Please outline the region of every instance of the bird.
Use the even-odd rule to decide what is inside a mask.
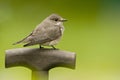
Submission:
[[[19,41],[15,43],[13,43],[13,45],[20,44],[20,43],[24,43],[23,47],[25,47],[35,45],[39,45],[41,49],[42,48],[45,48],[41,46],[50,46],[54,49],[56,49],[54,46],[58,44],[63,34],[64,30],[63,22],[64,23],[66,21],[68,21],[60,16],[60,15],[54,13],[50,15],[46,18],[39,24],[38,24],[34,30],[26,37]]]

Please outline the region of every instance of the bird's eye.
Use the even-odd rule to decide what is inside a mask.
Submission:
[[[53,18],[51,18],[49,19],[57,22],[59,19],[55,17]]]
[[[58,21],[58,18],[55,18],[54,21]]]

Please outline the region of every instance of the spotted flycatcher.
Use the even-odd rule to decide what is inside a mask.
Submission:
[[[63,18],[57,14],[52,14],[45,19],[37,26],[36,27],[33,31],[34,32],[31,32],[28,36],[21,40],[15,43],[14,42],[14,46],[16,44],[23,43],[27,43],[23,46],[25,47],[28,46],[30,46],[34,45],[39,44],[41,49],[42,47],[41,48],[42,44],[44,46],[50,46],[54,48],[55,49],[54,45],[56,45],[59,41],[61,38],[63,34],[64,29],[63,22],[67,20]]]

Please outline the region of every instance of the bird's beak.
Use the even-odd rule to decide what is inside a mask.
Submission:
[[[59,21],[63,22],[67,21],[67,19],[62,19]]]

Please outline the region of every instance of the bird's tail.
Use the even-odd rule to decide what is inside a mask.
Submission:
[[[21,40],[19,41],[12,44],[15,45],[23,42],[25,40]]]
[[[33,32],[31,32],[28,36],[21,40],[15,43],[12,44],[15,45],[20,43],[25,42],[26,39],[31,35],[32,35]]]

